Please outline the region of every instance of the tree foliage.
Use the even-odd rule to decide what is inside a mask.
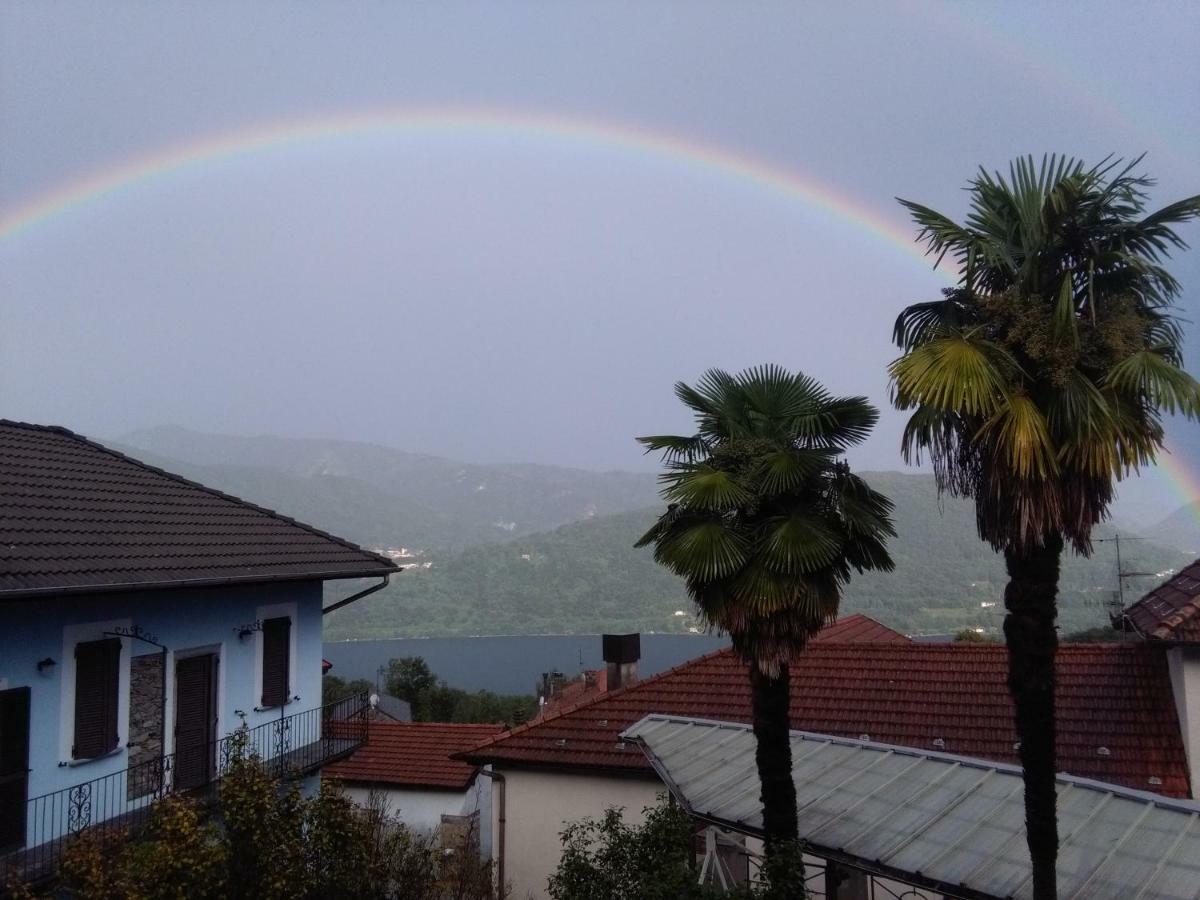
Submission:
[[[949,253],[960,266],[960,283],[940,300],[909,305],[895,322],[894,337],[904,353],[890,367],[894,404],[912,412],[901,445],[907,461],[930,457],[940,488],[975,499],[979,534],[998,549],[1040,544],[1046,534],[1059,533],[1083,553],[1090,549],[1091,528],[1106,516],[1116,481],[1153,462],[1163,443],[1163,414],[1200,415],[1200,384],[1182,368],[1182,333],[1172,311],[1180,285],[1161,264],[1173,250],[1186,246],[1171,226],[1200,216],[1200,197],[1192,197],[1148,214],[1145,207],[1151,179],[1133,172],[1140,160],[1125,165],[1109,160],[1087,169],[1081,161],[1051,156],[1037,168],[1032,159],[1015,160],[1008,177],[982,171],[970,184],[971,210],[963,226],[924,206],[902,200],[921,229],[920,236],[939,261]]]
[[[780,856],[787,865],[777,864],[769,881],[738,886],[728,892],[712,884],[699,885],[694,850],[695,824],[682,809],[665,801],[644,809],[642,825],[627,825],[619,808],[608,808],[600,818],[586,818],[570,823],[561,834],[563,850],[556,870],[549,880],[549,893],[553,900],[610,900],[617,897],[632,900],[788,900],[803,900],[805,894],[800,847]]]
[[[371,694],[374,690],[374,684],[367,679],[353,679],[348,681],[336,675],[326,673],[322,678],[322,703],[327,705],[349,697],[364,694]]]
[[[1037,167],[1031,158],[1015,160],[1007,177],[982,171],[969,185],[971,208],[964,225],[923,206],[904,200],[936,260],[950,253],[960,266],[960,282],[940,300],[909,305],[895,322],[894,338],[904,354],[889,367],[894,404],[911,413],[902,438],[903,453],[910,462],[928,454],[941,490],[974,499],[979,536],[1004,553],[1010,579],[1005,591],[1008,685],[1013,701],[1025,787],[1026,833],[1032,867],[1032,893],[1039,900],[1056,898],[1057,824],[1056,820],[1055,621],[1062,548],[1068,543],[1085,556],[1092,550],[1092,529],[1107,516],[1117,481],[1153,462],[1164,443],[1164,415],[1200,416],[1200,384],[1182,368],[1182,331],[1172,312],[1180,287],[1160,263],[1184,245],[1171,226],[1200,216],[1200,195],[1147,214],[1146,191],[1152,180],[1133,172],[1138,164],[1108,160],[1088,169],[1078,160],[1049,156]]]
[[[432,672],[422,657],[403,657],[390,660],[386,676],[386,686],[389,693],[409,703],[414,721],[470,723],[500,723],[510,726],[525,722],[535,714],[537,707],[536,699],[531,695],[503,695],[484,690],[470,692],[449,686]]]
[[[479,859],[477,847],[457,847],[449,854],[436,847],[436,835],[415,833],[380,806],[364,809],[353,804],[336,783],[324,781],[315,797],[303,797],[294,783],[283,786],[256,756],[244,752],[236,749],[230,770],[220,781],[216,807],[211,810],[199,800],[173,795],[158,803],[147,826],[133,835],[103,828],[86,829],[68,843],[61,866],[61,888],[84,900],[181,900],[194,898],[346,900],[498,900],[492,886],[492,865]],[[22,897],[38,896],[32,889],[20,888]]]
[[[678,383],[674,392],[695,416],[697,431],[693,436],[654,436],[638,438],[647,451],[662,453],[665,469],[659,480],[668,509],[639,541],[637,546],[653,545],[655,560],[682,578],[705,623],[728,633],[738,654],[772,676],[817,631],[836,617],[841,594],[853,571],[892,569],[885,543],[894,533],[891,502],[850,471],[840,456],[867,437],[879,414],[863,397],[834,398],[811,378],[767,364],[736,375],[710,369],[695,386]]]

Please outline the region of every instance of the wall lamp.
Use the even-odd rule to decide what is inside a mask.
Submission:
[[[38,662],[36,665],[39,673],[45,672],[46,670],[51,669],[57,664],[53,658],[47,657]]]

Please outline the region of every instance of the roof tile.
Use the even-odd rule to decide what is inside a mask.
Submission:
[[[791,727],[798,730],[902,745],[1012,763],[1018,762],[1011,704],[1006,687],[1007,649],[1000,645],[857,643],[815,640],[791,666]],[[1058,654],[1058,759],[1061,772],[1174,796],[1189,796],[1188,770],[1165,660],[1160,649],[1148,644],[1063,645]],[[564,712],[491,739],[461,756],[476,762],[503,762],[539,766],[639,770],[649,766],[641,754],[621,748],[617,735],[645,715],[655,713],[741,722],[751,721],[748,671],[730,649],[703,657],[638,684],[592,699]]]
[[[322,774],[346,781],[388,784],[399,786],[464,790],[472,783],[478,771],[478,766],[451,758],[451,754],[467,749],[503,730],[502,725],[480,724],[399,722],[387,720],[374,720],[368,724],[368,742],[349,757],[325,767]]]
[[[289,518],[158,469],[61,428],[0,420],[0,597],[32,596],[68,591],[138,588],[181,582],[198,584],[294,578],[333,578],[381,575],[396,571],[395,563],[346,541]]]
[[[1148,593],[1125,611],[1124,618],[1138,633],[1150,639],[1180,642],[1200,642],[1200,560],[1196,560],[1172,578]]]

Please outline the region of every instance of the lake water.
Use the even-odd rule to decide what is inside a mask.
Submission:
[[[347,680],[365,678],[374,681],[379,667],[396,657],[417,656],[424,658],[431,670],[452,686],[471,691],[485,689],[500,693],[533,693],[542,673],[556,670],[573,676],[583,669],[602,669],[601,635],[525,636],[409,639],[329,642],[324,644],[324,658],[333,664],[332,673]],[[728,645],[728,638],[705,635],[676,635],[642,634],[639,676],[644,678]]]

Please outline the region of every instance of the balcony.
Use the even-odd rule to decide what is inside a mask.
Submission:
[[[79,785],[27,800],[18,809],[0,808],[0,817],[25,817],[24,841],[0,849],[0,892],[13,875],[30,882],[52,875],[67,841],[85,829],[104,829],[116,833],[129,832],[148,821],[155,802],[172,793],[186,794],[209,804],[217,797],[216,785],[237,758],[255,757],[273,774],[282,779],[300,778],[348,755],[366,743],[369,705],[364,693],[328,705],[278,717],[262,725],[240,730],[207,745],[176,748],[176,752]]]

